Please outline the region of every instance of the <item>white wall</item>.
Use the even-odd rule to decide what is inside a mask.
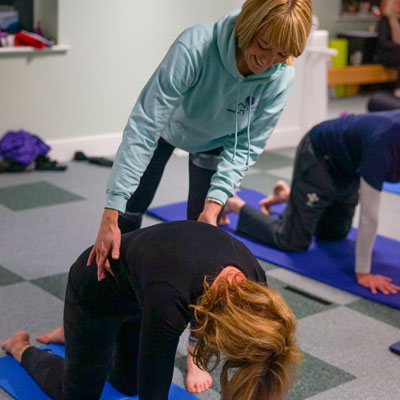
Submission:
[[[158,0],[152,1],[122,0],[58,0],[58,43],[71,45],[71,50],[64,54],[39,55],[35,56],[19,55],[0,55],[0,135],[11,129],[24,129],[37,134],[53,147],[51,156],[60,161],[68,160],[77,149],[92,155],[112,155],[116,150],[129,114],[139,93],[177,35],[185,28],[198,23],[216,20],[231,9],[240,7],[244,0]],[[322,118],[320,113],[314,113],[314,105],[304,99],[313,84],[324,88],[325,72],[304,74],[304,62],[296,61],[299,65],[293,94],[267,147],[295,146],[309,125],[303,116],[311,111],[318,123]],[[304,78],[313,80],[304,87]],[[324,106],[325,99],[320,97],[317,101]],[[44,3],[57,0],[40,0]]]
[[[71,50],[64,54],[31,56],[23,55],[0,55],[0,135],[11,129],[25,129],[39,135],[48,143],[64,137],[67,141],[76,138],[121,133],[137,96],[152,72],[161,60],[171,43],[182,30],[193,24],[215,20],[233,8],[232,0],[162,0],[150,1],[128,0],[58,0],[58,42],[71,45]]]

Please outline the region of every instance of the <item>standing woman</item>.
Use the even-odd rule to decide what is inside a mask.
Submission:
[[[376,54],[376,61],[388,67],[397,68],[399,72],[399,76],[394,88],[394,94],[396,97],[400,97],[400,0],[387,0],[382,3],[383,11],[383,15],[378,24],[377,33],[378,31],[378,42]]]
[[[107,188],[107,200],[98,235],[88,262],[96,259],[98,267],[98,280],[105,278],[105,268],[111,268],[106,256],[110,253],[113,259],[118,259],[121,239],[118,218],[121,212],[120,226],[124,232],[136,229],[140,226],[142,216],[152,200],[162,175],[166,163],[175,147],[188,151],[191,155],[189,164],[190,184],[188,203],[188,218],[216,225],[217,218],[225,202],[239,185],[249,167],[254,164],[264,149],[268,138],[271,134],[288,99],[294,78],[294,68],[288,65],[287,61],[303,53],[312,23],[312,9],[311,0],[247,0],[240,11],[231,12],[215,23],[201,24],[185,30],[173,43],[167,54],[142,91],[130,116],[113,167]]]

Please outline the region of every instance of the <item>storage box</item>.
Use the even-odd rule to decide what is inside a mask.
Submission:
[[[16,33],[20,28],[19,15],[18,11],[14,8],[10,6],[0,6],[0,30],[2,30],[9,33]]]

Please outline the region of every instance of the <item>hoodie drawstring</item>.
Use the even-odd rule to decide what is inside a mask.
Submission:
[[[233,154],[232,161],[235,161],[236,152],[237,148],[238,137],[238,115],[239,99],[240,97],[241,81],[238,86],[236,103],[235,120],[235,137],[234,150]]]
[[[247,146],[248,148],[246,160],[246,168],[247,168],[249,164],[250,152],[250,127],[252,104],[252,100],[254,87],[252,87],[251,90],[249,100],[248,108],[247,127]],[[235,137],[234,150],[233,154],[232,161],[235,161],[238,139],[238,113],[239,101],[241,89],[241,82],[240,82],[238,87],[237,94],[236,106],[235,119]]]
[[[252,108],[252,104],[253,94],[254,87],[252,87],[250,92],[249,105],[248,115],[247,126],[247,137],[248,149],[246,161],[246,168],[248,168],[250,155],[250,120]]]

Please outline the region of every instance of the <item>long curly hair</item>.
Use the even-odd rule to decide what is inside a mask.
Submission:
[[[222,400],[273,400],[284,399],[296,375],[296,372],[302,361],[303,355],[297,344],[295,335],[297,322],[293,313],[279,292],[264,285],[245,279],[239,282],[235,278],[231,284],[225,279],[218,282],[217,286],[212,288],[204,281],[205,291],[196,305],[192,305],[198,328],[192,329],[198,341],[193,353],[195,363],[201,369],[211,371],[220,363],[221,355],[225,358],[221,376]]]

